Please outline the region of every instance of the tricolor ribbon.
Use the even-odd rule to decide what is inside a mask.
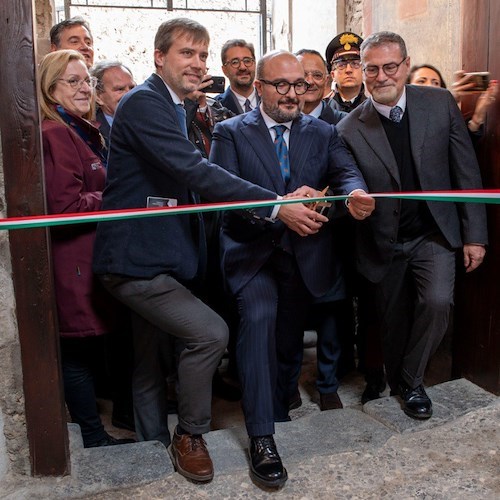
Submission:
[[[297,203],[328,202],[347,200],[349,195],[339,195],[314,198],[294,198],[278,200],[214,203],[178,206],[174,207],[147,208],[112,210],[93,212],[44,215],[4,218],[0,219],[0,230],[9,230],[56,226],[95,222],[115,221],[151,217],[156,217],[205,212],[223,211],[241,209],[250,209],[262,207]],[[420,200],[425,201],[471,203],[500,204],[500,189],[490,190],[434,191],[417,192],[375,193],[369,193],[373,198],[380,199],[387,198]]]

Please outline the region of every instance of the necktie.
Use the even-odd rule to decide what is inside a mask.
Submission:
[[[287,183],[290,177],[290,170],[288,153],[288,149],[283,135],[287,127],[283,125],[272,126],[276,133],[276,137],[274,143],[276,150],[280,166],[281,173],[284,181]]]
[[[186,117],[186,112],[182,104],[177,104],[176,106],[175,104],[175,109],[177,116],[178,121],[182,131],[185,137],[187,138],[188,136]]]
[[[247,112],[251,111],[252,109],[251,104],[249,100],[250,99],[246,99],[245,103],[244,104],[244,111]]]
[[[390,114],[389,117],[391,121],[398,123],[401,121],[403,115],[403,111],[399,106],[395,106],[390,110]]]

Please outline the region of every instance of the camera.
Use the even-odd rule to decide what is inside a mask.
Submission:
[[[213,82],[210,86],[200,89],[202,92],[209,93],[219,94],[224,92],[225,88],[225,78],[222,76],[211,76],[210,79],[214,81]]]

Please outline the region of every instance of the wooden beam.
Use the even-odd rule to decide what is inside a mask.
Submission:
[[[30,449],[30,457],[33,475],[66,475],[70,471],[68,438],[59,359],[59,340],[56,321],[47,229],[31,229],[11,231],[9,235],[23,374],[27,430]],[[0,119],[7,211],[7,216],[19,216],[45,213],[45,202],[40,125],[36,91],[34,27],[34,8],[32,0],[1,0],[0,5],[0,59],[2,63],[0,74],[0,93],[3,97]]]

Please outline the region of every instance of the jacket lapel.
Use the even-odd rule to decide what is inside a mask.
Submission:
[[[309,116],[302,115],[294,121],[291,128],[289,153],[290,163],[290,174],[289,191],[293,191],[297,187],[299,187],[301,177],[301,173],[307,162],[311,145],[314,143],[313,137],[315,128]]]
[[[259,107],[247,113],[243,119],[244,126],[241,128],[241,132],[246,139],[253,150],[262,163],[272,182],[273,186],[277,193],[281,194],[285,194],[285,184],[282,177],[275,148],[269,132],[260,112]]]
[[[370,147],[385,167],[389,173],[395,180],[400,187],[401,185],[399,171],[396,160],[393,153],[377,111],[370,100],[364,107],[359,116],[359,120],[364,124],[359,127],[360,134],[366,139],[367,147]]]
[[[425,137],[429,122],[429,109],[423,104],[424,100],[418,94],[418,90],[411,86],[407,86],[407,108],[409,111],[408,118],[409,116],[410,140],[411,150],[416,170],[419,175],[419,178],[422,178],[420,174],[422,166],[421,161]]]

